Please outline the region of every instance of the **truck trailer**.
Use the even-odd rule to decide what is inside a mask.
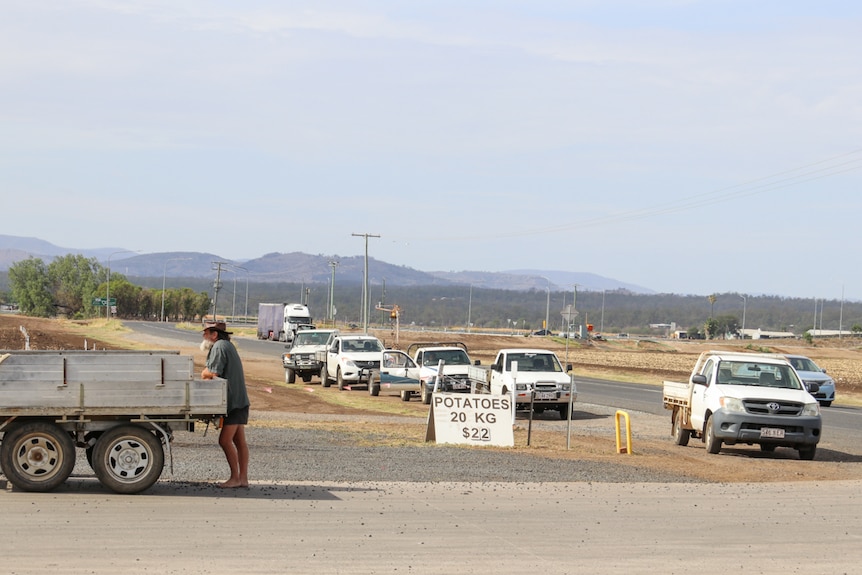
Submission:
[[[172,460],[171,443],[173,430],[193,431],[196,422],[214,422],[225,416],[227,409],[227,381],[220,378],[209,380],[195,379],[193,358],[169,351],[77,351],[0,351],[0,469],[13,486],[24,491],[47,492],[64,483],[74,468],[77,448],[83,448],[88,462],[101,484],[118,493],[129,494],[142,491],[152,486],[162,474],[166,455]]]

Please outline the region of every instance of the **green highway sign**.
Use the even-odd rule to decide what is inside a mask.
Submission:
[[[92,303],[93,306],[97,306],[102,307],[108,305],[108,299],[99,297],[100,298],[93,298]],[[116,306],[116,298],[110,298],[110,306]]]

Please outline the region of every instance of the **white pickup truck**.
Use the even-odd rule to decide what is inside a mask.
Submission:
[[[304,383],[308,383],[313,375],[322,375],[323,362],[318,356],[318,352],[325,351],[332,341],[339,333],[337,329],[309,329],[307,330],[299,330],[294,337],[292,343],[286,346],[287,350],[283,353],[282,360],[285,373],[285,381],[289,384],[295,383],[298,374]]]
[[[497,395],[511,395],[516,410],[529,410],[531,405],[537,414],[547,410],[559,411],[561,419],[571,419],[571,407],[577,397],[577,388],[570,374],[572,367],[569,363],[564,370],[558,358],[552,351],[541,349],[515,349],[500,349],[492,366],[470,366],[469,371],[472,388],[480,392],[484,391]]]
[[[413,359],[417,365],[423,368],[422,386],[420,392],[422,403],[427,405],[431,403],[431,397],[436,384],[438,391],[443,392],[470,393],[471,389],[468,373],[470,365],[478,365],[478,360],[474,363],[468,355],[466,345],[461,342],[417,342],[408,347],[407,354],[413,354]],[[436,377],[441,361],[443,366],[440,379]]]
[[[369,335],[338,335],[332,339],[327,350],[318,352],[318,358],[324,362],[320,373],[323,387],[330,387],[332,380],[336,381],[339,390],[344,390],[350,384],[369,385],[373,374],[379,371],[385,345],[377,338]]]
[[[687,383],[665,381],[663,387],[663,401],[665,409],[672,410],[672,433],[675,443],[681,446],[687,445],[691,436],[703,439],[708,453],[718,454],[724,444],[759,444],[761,451],[770,452],[781,446],[798,449],[800,459],[809,460],[814,458],[822,427],[818,402],[810,394],[787,359],[777,354],[762,354],[716,351],[706,351],[699,356]],[[809,388],[812,393],[818,390]]]

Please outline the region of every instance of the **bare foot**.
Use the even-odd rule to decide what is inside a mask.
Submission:
[[[218,484],[218,487],[223,488],[247,488],[249,483],[243,483],[237,480],[229,480],[222,483]]]

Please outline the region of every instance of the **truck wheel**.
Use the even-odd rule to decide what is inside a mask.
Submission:
[[[683,446],[687,446],[691,435],[690,430],[682,428],[683,411],[680,409],[675,409],[672,424],[672,434],[676,445]]]
[[[330,382],[329,378],[326,363],[321,367],[320,378],[322,386],[327,388],[330,387]]]
[[[571,418],[571,413],[569,404],[561,404],[558,409],[562,420],[566,420]]]
[[[710,416],[706,423],[705,442],[707,452],[711,454],[717,454],[720,452],[722,444],[721,440],[715,437],[713,416]]]
[[[296,379],[296,374],[294,370],[287,368],[285,370],[285,380],[287,384],[291,384],[295,383]]]
[[[72,472],[75,462],[75,447],[70,435],[53,423],[41,422],[28,422],[13,427],[5,432],[0,448],[0,466],[8,479],[13,485],[23,491],[38,492],[45,492],[53,490],[65,481]]]
[[[138,493],[152,486],[158,479],[162,472],[164,464],[164,452],[160,441],[153,433],[138,425],[119,425],[104,432],[95,445],[93,456],[93,465],[97,477],[102,484],[117,493],[126,494]]]
[[[815,458],[816,450],[816,444],[811,446],[801,447],[798,449],[799,455],[800,460],[812,460]]]
[[[411,397],[411,392],[406,390],[402,390],[400,393],[400,397],[402,401],[407,402],[409,402]]]
[[[425,384],[422,384],[421,399],[422,403],[426,405],[430,405],[432,397],[433,390],[429,390]]]
[[[343,377],[342,372],[339,365],[337,370],[336,377],[337,386],[339,390],[339,391],[343,391],[345,389],[345,385]]]

